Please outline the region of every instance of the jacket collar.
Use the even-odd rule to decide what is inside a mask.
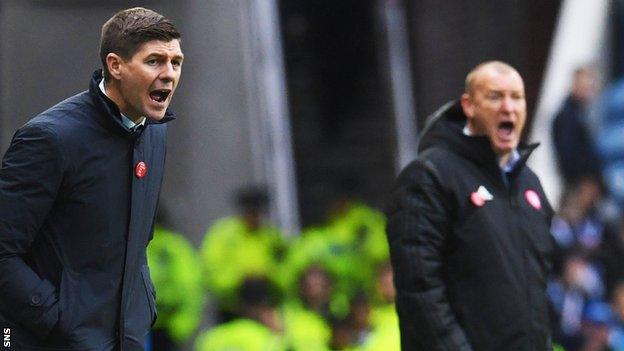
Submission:
[[[459,101],[450,101],[428,118],[421,134],[418,148],[419,152],[434,147],[439,147],[447,149],[468,159],[482,167],[490,175],[494,178],[500,180],[501,178],[501,171],[496,153],[492,149],[490,141],[486,136],[465,136],[462,130],[466,122],[466,117],[463,112]],[[539,143],[527,144],[521,142],[518,148],[520,159],[510,174],[512,177],[520,173],[525,166],[528,159],[532,153],[539,145]]]
[[[103,79],[102,70],[98,69],[92,75],[89,86],[89,94],[96,107],[101,113],[96,116],[96,118],[100,124],[111,131],[130,139],[135,139],[139,137],[146,128],[149,128],[149,125],[166,123],[174,119],[175,119],[171,110],[167,109],[163,118],[159,121],[155,121],[147,119],[145,127],[132,130],[125,126],[122,121],[120,111],[116,104],[99,89],[99,82]]]

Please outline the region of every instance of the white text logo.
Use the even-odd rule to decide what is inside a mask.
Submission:
[[[6,349],[7,348],[11,347],[11,329],[9,328],[4,328],[3,331],[4,335],[3,340],[3,345]]]

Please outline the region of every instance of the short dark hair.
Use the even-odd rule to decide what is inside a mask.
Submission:
[[[153,40],[160,40],[168,42],[174,39],[180,39],[181,35],[172,22],[160,14],[152,10],[140,7],[136,7],[119,11],[102,26],[100,48],[100,56],[103,67],[103,73],[106,80],[110,78],[106,61],[106,56],[110,53],[114,53],[120,56],[125,60],[129,59],[138,51],[140,46],[144,43]]]
[[[269,195],[267,187],[261,184],[255,184],[249,185],[240,188],[236,191],[235,198],[236,205],[239,210],[245,213],[261,213],[265,211],[270,203]]]
[[[239,304],[244,308],[271,307],[275,307],[279,305],[281,301],[281,295],[278,287],[265,276],[247,276],[239,286],[238,291]]]

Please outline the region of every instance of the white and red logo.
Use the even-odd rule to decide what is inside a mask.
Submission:
[[[470,199],[473,204],[478,207],[482,207],[485,203],[485,199],[477,192],[472,192],[470,196]]]
[[[533,208],[537,210],[541,210],[542,206],[541,202],[540,197],[537,192],[531,189],[527,189],[524,194],[527,201]]]
[[[477,191],[471,193],[470,195],[470,199],[473,204],[478,207],[482,207],[485,203],[487,201],[493,200],[493,196],[484,186],[480,185]]]

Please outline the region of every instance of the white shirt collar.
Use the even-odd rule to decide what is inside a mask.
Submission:
[[[142,117],[139,123],[136,123],[122,113],[120,111],[121,119],[122,123],[129,129],[132,130],[137,126],[142,126],[146,123],[146,118]],[[105,80],[104,78],[99,82],[99,87],[103,94],[107,96],[108,98],[108,94],[106,93],[105,84]]]
[[[472,132],[469,127],[467,123],[466,123],[462,131],[464,135],[469,136],[473,136]]]
[[[504,164],[501,168],[504,172],[508,173],[512,171],[520,160],[521,156],[517,150],[518,149],[513,149],[511,154],[505,165]]]

